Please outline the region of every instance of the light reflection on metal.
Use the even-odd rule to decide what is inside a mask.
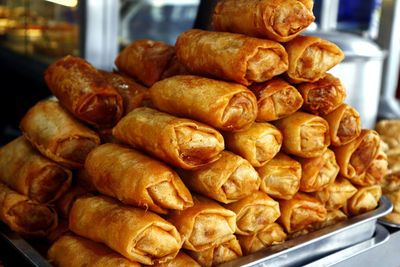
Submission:
[[[65,6],[70,7],[76,7],[78,3],[78,0],[46,0],[46,1],[54,3]]]

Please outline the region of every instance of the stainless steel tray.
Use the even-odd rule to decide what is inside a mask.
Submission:
[[[378,219],[378,222],[383,225],[393,228],[397,228],[398,229],[400,228],[400,224],[398,224],[384,220],[385,219]]]

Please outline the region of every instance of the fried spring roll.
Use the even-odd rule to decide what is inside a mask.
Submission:
[[[165,263],[157,263],[153,266],[156,267],[200,267],[202,266],[198,263],[192,258],[186,254],[181,250],[174,259],[171,260]]]
[[[287,54],[283,46],[277,42],[265,39],[260,39],[239,34],[224,32],[217,32],[192,29],[182,33],[178,38],[175,45],[176,54],[179,60],[186,68],[191,73],[202,76],[218,78],[224,80],[233,81],[247,86],[254,82],[264,82],[287,71],[288,67],[288,59]]]
[[[322,117],[327,121],[329,125],[331,141],[331,145],[336,146],[342,146],[348,143],[357,138],[361,131],[361,121],[359,113],[351,106],[347,104],[342,104],[337,109]]]
[[[242,85],[195,76],[189,75],[182,75],[165,79],[153,85],[150,89],[150,93],[152,101],[155,107],[161,110],[178,116],[191,118],[205,123],[218,129],[228,131],[235,131],[248,128],[254,121],[257,115],[257,101],[253,93],[248,89]]]
[[[347,214],[353,216],[375,209],[378,205],[379,200],[382,194],[382,190],[380,185],[372,185],[374,186],[363,187],[359,187],[357,192],[348,200],[346,204],[343,208],[343,211]]]
[[[400,224],[400,178],[398,174],[392,174],[384,177],[384,178],[381,182],[381,187],[384,195],[391,201],[393,205],[393,209],[392,212],[381,218],[383,219],[393,223]]]
[[[302,174],[302,167],[300,163],[281,152],[280,152],[270,161],[262,167],[256,169],[259,174],[261,181],[260,190],[275,198],[282,199],[291,199],[295,193],[299,190],[300,185],[300,181]]]
[[[220,159],[198,170],[193,171],[177,170],[182,178],[182,179],[189,189],[226,204],[236,201],[251,194],[259,189],[260,183],[260,179],[258,174],[248,161],[239,156],[227,151],[222,151]]]
[[[46,70],[44,76],[46,82],[51,91],[59,100],[62,105],[78,118],[94,126],[112,126],[121,118],[123,111],[123,102],[121,96],[111,84],[109,84],[99,71],[83,59],[70,56],[66,56],[52,64]]]
[[[310,112],[317,115],[325,115],[330,113],[342,104],[346,97],[346,91],[343,85],[339,79],[332,75],[328,73],[326,76],[313,83],[304,83],[300,84],[297,88],[301,94],[304,100],[304,105],[303,103],[302,109]]]
[[[173,211],[168,215],[168,219],[178,230],[181,236],[184,241],[183,248],[194,251],[202,251],[217,246],[230,240],[236,237],[232,234],[236,231],[236,216],[234,212],[224,208],[215,202],[205,197],[198,195],[194,195],[193,198],[194,202],[194,206],[181,211]]]
[[[249,88],[255,95],[257,99],[258,107],[257,121],[271,121],[280,119],[288,116],[300,109],[303,104],[303,99],[301,95],[297,89],[281,78],[276,77],[264,83],[252,84]]]
[[[71,209],[74,202],[80,197],[87,196],[91,195],[88,190],[78,185],[74,185],[55,202],[55,207],[59,216],[68,219],[69,214],[70,210]]]
[[[166,262],[174,258],[181,248],[181,238],[177,230],[173,225],[154,213],[149,211],[122,204],[112,198],[104,196],[98,196],[96,197],[80,198],[76,200],[71,210],[69,218],[69,225],[71,230],[77,234],[97,242],[101,242],[131,260],[146,264],[153,264],[157,262]]]
[[[72,177],[71,171],[44,157],[22,136],[15,139],[1,148],[0,149],[0,180],[18,192],[30,198],[39,202],[52,202],[59,198],[63,193],[67,191],[71,183]]]
[[[241,156],[250,162],[255,167],[260,167],[264,165],[269,161],[280,151],[283,139],[281,132],[274,126],[268,123],[257,123],[255,122],[246,130],[238,132],[228,132],[224,134],[224,138],[227,149]]]
[[[142,107],[134,110],[124,117],[113,129],[113,135],[119,140],[136,148],[141,149],[158,158],[174,166],[186,169],[195,169],[212,162],[216,161],[219,157],[220,152],[224,149],[224,140],[221,134],[216,130],[209,126],[199,122],[184,118],[179,118],[153,109]]]
[[[97,243],[88,239],[76,236],[63,236],[52,245],[48,251],[47,257],[50,263],[58,267],[82,266],[103,267],[112,267],[116,266],[133,267],[137,267],[141,266],[137,262],[131,261],[120,255],[101,243]]]
[[[100,144],[100,138],[96,133],[74,118],[71,114],[61,107],[59,103],[55,101],[47,100],[48,101],[39,102],[28,111],[22,119],[20,123],[20,127],[24,136],[44,155],[50,159],[68,168],[82,168],[87,155],[93,148]]]
[[[330,210],[328,211],[324,221],[312,224],[312,228],[315,230],[321,229],[328,226],[333,225],[341,221],[343,221],[347,219],[348,218],[346,214],[344,213],[339,209],[334,209],[336,210]]]
[[[232,211],[236,213],[236,234],[245,235],[251,235],[256,233],[260,231],[270,224],[276,221],[280,215],[279,203],[273,199],[263,192],[257,191],[252,194],[242,199],[232,203],[223,206]]]
[[[8,187],[4,184],[0,182],[0,219],[11,228],[10,229],[20,234],[25,237],[31,238],[32,237],[43,237],[57,227],[58,217],[54,209],[44,204],[38,203],[38,202],[16,192]]]
[[[284,152],[305,158],[317,157],[322,155],[330,144],[329,127],[328,123],[322,118],[318,116],[298,111],[288,117],[278,120],[274,124],[283,133],[283,143],[282,148]]]
[[[115,144],[108,143],[100,146],[93,150],[89,155],[85,163],[85,169],[93,184],[100,193],[116,198],[126,204],[130,204],[142,207],[163,214],[167,213],[167,209],[176,209],[180,210],[192,206],[193,202],[189,191],[175,172],[165,164],[149,157],[135,150]]]
[[[288,54],[289,66],[286,74],[289,82],[296,84],[304,82],[315,82],[325,76],[327,71],[339,63],[344,59],[343,53],[339,47],[329,41],[313,36],[302,36],[300,35],[285,44],[285,48]]]

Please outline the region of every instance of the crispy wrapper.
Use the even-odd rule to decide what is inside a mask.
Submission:
[[[315,230],[321,229],[328,226],[333,225],[341,221],[348,219],[347,215],[342,211],[340,209],[336,209],[334,210],[328,210],[327,214],[324,221],[313,223],[311,227]]]
[[[263,123],[259,123],[255,122],[246,130],[238,132],[227,132],[223,134],[226,146],[227,149],[241,156],[250,162],[255,167],[260,167],[264,165],[269,161],[280,151],[283,139],[281,132],[273,125],[265,122]]]
[[[340,48],[334,44],[321,38],[312,36],[303,36],[299,35],[288,43],[285,43],[285,48],[287,52],[289,61],[289,67],[286,76],[290,83],[297,84],[304,82],[315,82],[325,76],[327,71],[339,63],[344,59],[344,55]]]
[[[336,146],[342,146],[352,141],[360,135],[361,131],[361,121],[359,113],[351,106],[347,104],[342,104],[336,109],[328,114],[322,117],[328,122],[329,126],[331,141],[331,145]]]
[[[113,135],[119,140],[136,148],[141,149],[158,158],[174,166],[186,169],[195,169],[207,164],[215,161],[220,157],[220,153],[224,148],[224,140],[221,134],[216,130],[209,126],[190,119],[176,117],[153,109],[142,107],[134,110],[122,119],[113,129]]]
[[[71,114],[61,107],[59,103],[55,101],[47,100],[48,101],[39,102],[31,108],[27,112],[20,122],[20,127],[24,136],[44,155],[48,158],[68,168],[82,168],[87,155],[93,148],[100,144],[100,138],[96,133],[74,118]]]
[[[76,236],[63,236],[52,245],[48,251],[47,257],[50,263],[58,267],[82,266],[101,267],[112,267],[116,266],[131,267],[137,267],[141,266],[137,262],[131,261],[120,255],[101,243],[97,243],[88,239]]]
[[[78,118],[92,125],[105,127],[114,125],[120,118],[123,112],[123,102],[121,96],[113,86],[109,84],[100,72],[83,59],[70,56],[67,56],[50,65],[45,72],[44,77],[47,84],[52,93],[57,97],[62,105]]]
[[[339,172],[339,166],[336,161],[334,152],[328,149],[321,155],[322,156],[307,159],[299,158],[298,159],[302,166],[302,176],[300,184],[300,191],[307,192],[316,192],[322,190],[334,182],[335,179]]]
[[[322,155],[330,144],[329,125],[324,119],[318,116],[298,111],[288,117],[278,120],[274,124],[283,133],[283,143],[282,148],[285,153],[292,154],[300,157],[307,158],[317,157]]]
[[[32,238],[43,237],[57,227],[58,217],[55,210],[49,206],[38,202],[16,192],[0,182],[0,219],[11,228],[10,229],[20,234],[25,237]]]
[[[302,83],[297,87],[303,98],[304,102],[302,109],[310,112],[317,115],[325,115],[330,113],[338,107],[343,103],[346,97],[346,90],[340,80],[334,76],[329,73],[324,77],[315,82],[309,83]]]
[[[287,54],[283,46],[277,42],[265,39],[260,39],[239,34],[224,32],[217,32],[192,29],[182,33],[178,38],[175,45],[176,54],[179,60],[186,68],[191,73],[198,75],[232,81],[245,85],[249,85],[254,82],[264,82],[287,71],[288,67],[288,59]]]
[[[153,264],[157,262],[166,262],[174,258],[180,250],[182,241],[178,232],[174,226],[156,214],[155,213],[123,204],[109,197],[103,196],[80,198],[76,200],[71,210],[69,218],[69,226],[72,231],[77,234],[97,242],[101,242],[131,260],[146,264]]]
[[[388,120],[382,120],[378,122],[375,126],[375,130],[379,133],[381,137],[389,147],[389,149],[394,149],[399,147],[400,145],[400,134],[399,136],[400,128],[400,120],[392,119]]]
[[[256,169],[259,174],[261,181],[260,190],[275,198],[282,199],[291,199],[295,193],[299,190],[301,177],[302,177],[302,167],[300,163],[285,154],[280,152],[270,161],[262,167]]]
[[[259,1],[255,0],[224,0],[219,2],[214,11],[212,26],[217,31],[235,32],[257,37],[261,37],[281,42],[285,42],[290,41],[310,25],[315,19],[313,12],[314,0],[272,0],[274,1],[266,0]]]
[[[252,194],[242,199],[232,203],[223,206],[236,213],[236,234],[245,235],[251,235],[256,233],[260,231],[270,224],[276,221],[280,215],[279,203],[271,198],[265,192],[257,191]]]
[[[138,151],[120,145],[108,143],[100,146],[93,150],[89,155],[85,164],[85,168],[93,184],[100,193],[116,198],[124,203],[142,207],[163,214],[167,213],[167,209],[176,209],[180,210],[194,205],[189,191],[175,172],[165,164],[150,157]]]
[[[237,237],[241,246],[244,256],[264,249],[268,247],[285,241],[287,236],[282,227],[277,223],[272,223],[267,226],[261,231],[251,235],[246,236],[242,235],[238,235]]]
[[[257,99],[258,107],[257,121],[271,121],[283,118],[288,116],[300,109],[303,104],[303,99],[301,95],[297,89],[281,78],[276,77],[264,83],[258,83],[252,84],[249,88],[255,95]]]
[[[87,196],[91,195],[87,189],[82,187],[78,185],[73,185],[70,189],[59,198],[55,203],[55,207],[59,216],[68,219],[70,210],[71,209],[74,202],[80,197]]]
[[[63,193],[67,191],[71,183],[72,177],[72,171],[63,167],[41,155],[22,135],[4,146],[0,150],[0,180],[18,192],[40,202],[52,202],[59,198]]]
[[[281,215],[278,220],[284,227],[287,233],[291,234],[292,233],[301,230],[305,228],[309,225],[313,223],[322,221],[326,218],[327,211],[322,203],[316,199],[304,193],[299,192],[294,195],[292,199],[288,200],[280,200],[279,203],[280,203]]]
[[[359,176],[366,172],[372,162],[377,156],[379,152],[380,143],[380,139],[379,135],[376,131],[367,129],[363,129],[358,137],[349,143],[345,145],[338,147],[332,147],[332,149],[335,153],[337,163],[340,167],[340,174],[347,178],[351,179],[357,176]]]
[[[378,205],[379,200],[382,194],[382,190],[380,185],[375,185],[371,186],[363,187],[358,187],[358,191],[348,200],[346,204],[343,208],[343,211],[348,215],[354,216],[375,209]]]
[[[161,110],[178,116],[191,118],[205,123],[218,129],[228,131],[234,131],[243,130],[249,127],[254,122],[257,115],[257,101],[253,93],[248,89],[242,85],[190,75],[182,75],[165,79],[153,85],[150,89],[150,93],[154,106]]]
[[[236,237],[232,234],[236,231],[236,216],[234,212],[224,208],[216,202],[199,195],[194,195],[193,198],[194,202],[194,206],[181,211],[173,211],[168,215],[168,219],[178,230],[184,242],[182,247],[189,250],[196,251],[202,251],[217,246],[230,240]]]
[[[192,258],[181,250],[174,259],[171,260],[165,263],[157,263],[154,265],[152,266],[157,267],[200,267],[202,266],[198,263]]]
[[[393,208],[392,212],[381,218],[383,219],[393,223],[400,224],[400,176],[397,174],[392,174],[384,177],[384,178],[381,182],[381,186],[383,194],[392,202],[393,206]]]
[[[227,151],[222,151],[220,159],[213,163],[209,164],[198,170],[193,171],[177,170],[182,178],[182,179],[189,189],[223,203],[231,203],[249,195],[258,190],[260,185],[260,179],[258,174],[248,161],[239,156]]]

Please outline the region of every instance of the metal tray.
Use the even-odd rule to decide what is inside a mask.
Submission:
[[[391,222],[388,221],[383,219],[378,219],[378,222],[381,224],[391,228],[395,228],[400,229],[400,224],[398,224]]]

